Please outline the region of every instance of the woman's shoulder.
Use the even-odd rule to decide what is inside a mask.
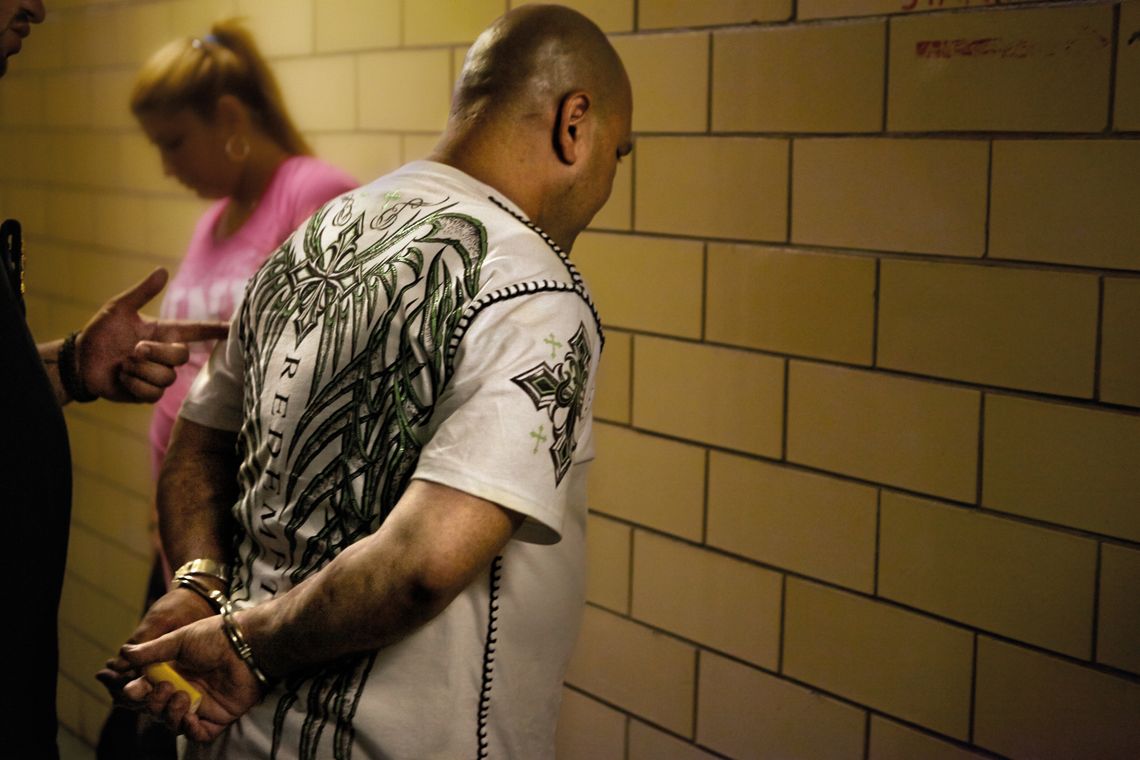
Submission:
[[[290,157],[278,168],[278,177],[282,183],[300,191],[311,191],[318,188],[327,193],[332,190],[329,198],[358,186],[359,182],[339,168],[314,156],[299,155]]]

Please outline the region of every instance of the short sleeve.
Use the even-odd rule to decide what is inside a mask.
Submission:
[[[181,406],[179,416],[204,426],[235,432],[240,430],[243,420],[243,384],[244,362],[239,335],[240,307],[231,323],[227,340],[219,341],[206,364],[198,374]]]
[[[414,477],[451,486],[522,514],[527,518],[516,537],[533,543],[553,543],[560,539],[565,515],[574,498],[583,499],[586,463],[593,458],[592,405],[601,338],[592,311],[579,295],[571,291],[538,291],[488,306],[475,316],[455,352],[452,373],[436,405]]]

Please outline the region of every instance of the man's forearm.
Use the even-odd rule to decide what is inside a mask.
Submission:
[[[262,670],[279,677],[299,668],[324,663],[348,654],[374,650],[398,641],[437,615],[493,561],[523,518],[496,505],[440,485],[415,481],[377,533],[345,550],[333,562],[285,595],[239,613],[238,620]]]
[[[204,558],[226,561],[230,560],[233,526],[231,509],[238,495],[237,476],[236,434],[203,426],[180,418],[176,423],[160,474],[157,499],[160,533],[164,550],[172,567],[177,567],[191,559]]]

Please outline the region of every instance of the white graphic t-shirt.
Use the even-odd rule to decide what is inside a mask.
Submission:
[[[289,677],[212,746],[194,748],[193,756],[308,758],[551,758],[562,679],[577,634],[584,594],[585,475],[593,455],[591,410],[602,335],[586,286],[562,252],[493,189],[441,163],[416,162],[325,205],[269,258],[252,280],[225,344],[219,347],[189,394],[181,414],[193,422],[239,432],[241,497],[232,512],[241,527],[232,598],[249,606],[290,590],[353,543],[375,533],[413,477],[443,483],[525,515],[523,526],[488,570],[434,620],[394,646],[344,660],[317,672]]]

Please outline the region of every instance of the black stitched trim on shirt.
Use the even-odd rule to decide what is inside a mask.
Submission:
[[[481,686],[478,704],[477,724],[478,760],[486,760],[489,751],[488,726],[497,632],[499,600],[503,557],[499,555],[494,560],[490,569],[489,584],[488,622],[484,648]]]

